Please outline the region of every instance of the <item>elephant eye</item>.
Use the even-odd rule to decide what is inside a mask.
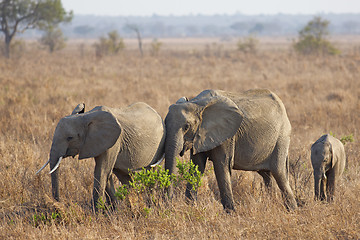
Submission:
[[[67,141],[70,141],[74,138],[70,136],[68,138],[67,136]]]

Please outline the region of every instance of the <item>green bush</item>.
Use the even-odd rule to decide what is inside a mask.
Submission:
[[[107,55],[116,54],[118,53],[125,48],[125,45],[123,40],[116,31],[113,31],[108,33],[108,37],[100,37],[98,42],[94,44],[96,55],[97,57],[101,57]]]
[[[181,185],[181,183],[190,183],[195,191],[197,189],[201,186],[201,179],[202,175],[198,169],[198,166],[191,161],[187,162],[180,162],[178,159],[177,162],[178,174],[169,174],[169,170],[165,170],[160,166],[155,168],[149,169],[143,169],[140,171],[131,173],[131,180],[128,185],[123,185],[118,188],[115,194],[118,200],[122,200],[126,199],[128,195],[132,193],[139,194],[144,194],[146,199],[151,199],[151,202],[155,203],[157,200],[155,196],[156,193],[164,194],[166,189],[172,185],[177,186]],[[104,208],[101,204],[100,208]]]
[[[344,145],[349,142],[354,142],[354,138],[352,133],[348,135],[346,135],[340,138],[340,140],[343,144]],[[337,137],[334,135],[336,134],[331,131],[330,132],[330,135],[334,137]]]
[[[40,38],[39,42],[43,45],[48,47],[51,53],[57,50],[61,50],[62,49],[66,46],[65,41],[65,39],[61,30],[59,27],[51,25],[50,25],[43,29],[44,33],[44,35]]]
[[[349,142],[354,142],[354,139],[353,134],[349,134],[351,135],[343,136],[340,140],[344,145]]]
[[[188,162],[188,163],[177,161],[178,174],[177,179],[178,182],[184,181],[191,184],[193,190],[197,190],[201,185],[201,179],[202,175],[198,169],[198,166],[196,165],[191,161]]]
[[[157,56],[159,54],[161,47],[163,43],[159,41],[156,39],[154,39],[151,44],[151,55],[153,56]]]
[[[252,36],[249,36],[245,38],[241,40],[241,38],[237,43],[237,47],[238,51],[240,51],[246,53],[250,53],[255,54],[257,51],[257,47],[259,42],[256,38]]]
[[[316,17],[308,23],[299,33],[299,39],[295,42],[293,46],[296,52],[306,55],[315,54],[324,54],[335,55],[340,54],[340,50],[334,47],[326,38],[329,34],[328,29],[330,22],[326,20],[324,20],[320,17]]]

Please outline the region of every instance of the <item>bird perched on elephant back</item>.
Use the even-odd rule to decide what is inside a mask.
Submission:
[[[326,200],[329,202],[333,200],[335,192],[335,186],[338,179],[342,174],[344,170],[346,161],[346,157],[345,153],[344,146],[341,141],[334,137],[328,134],[325,134],[318,139],[311,147],[311,160],[313,168],[314,178],[314,185],[315,199]]]
[[[113,172],[118,178],[123,185],[130,181],[129,170],[135,170],[157,164],[163,159],[164,153],[165,131],[164,125],[162,119],[156,111],[148,105],[144,103],[135,103],[127,107],[119,109],[102,106],[96,107],[90,111],[85,112],[85,104],[79,104],[74,110],[70,116],[65,117],[60,120],[55,130],[51,148],[49,161],[37,172],[40,172],[49,162],[50,164],[53,197],[59,201],[58,167],[62,159],[71,156],[79,155],[79,159],[91,158],[95,158],[94,182],[93,191],[93,203],[97,203],[98,199],[103,196],[106,190],[107,201],[113,202],[116,200],[114,185],[111,176]]]
[[[234,93],[218,90],[205,90],[191,100],[184,98],[179,99],[176,103],[170,106],[165,121],[167,135],[165,146],[165,166],[171,174],[174,170],[177,155],[182,156],[186,150],[190,150],[191,159],[197,165],[199,170],[203,173],[208,159],[212,161],[224,209],[228,211],[234,210],[234,203],[230,177],[232,169],[238,170],[257,171],[263,178],[266,186],[270,186],[272,176],[274,177],[285,198],[287,208],[293,209],[298,207],[288,181],[288,150],[290,142],[291,126],[284,105],[277,95],[267,89],[258,89],[239,93]],[[186,191],[186,196],[192,200],[196,195],[189,184]]]

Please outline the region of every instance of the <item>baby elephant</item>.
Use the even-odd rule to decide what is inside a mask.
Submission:
[[[312,145],[311,150],[311,160],[314,172],[314,181],[315,199],[325,200],[325,198],[328,202],[333,201],[335,189],[335,181],[340,177],[344,170],[346,158],[343,144],[336,138],[328,134],[322,136]]]

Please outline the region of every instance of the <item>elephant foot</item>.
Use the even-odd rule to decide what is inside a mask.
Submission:
[[[293,198],[291,199],[286,199],[285,202],[285,206],[288,211],[291,212],[297,209],[298,205],[295,199]]]
[[[235,209],[233,201],[221,201],[224,209],[227,213],[230,213],[235,212]]]
[[[197,200],[197,191],[195,191],[191,189],[186,189],[185,195],[186,199],[186,201],[191,202],[193,202]]]

